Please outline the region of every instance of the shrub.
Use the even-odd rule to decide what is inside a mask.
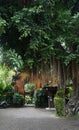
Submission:
[[[67,96],[69,98],[73,97],[72,96],[73,89],[70,85],[69,87],[66,87],[65,92],[65,96]]]
[[[5,83],[5,82],[0,80],[0,101],[6,100],[9,104],[11,104],[13,99],[12,95],[13,96],[12,92],[13,94],[13,86],[11,84],[7,83]]]
[[[65,98],[64,97],[64,90],[61,89],[57,91],[56,96],[57,97]]]
[[[30,96],[25,96],[25,102],[28,104],[32,104],[32,100]]]
[[[36,95],[35,106],[37,107],[44,108],[48,106],[48,99],[46,95],[45,90],[43,88],[39,88],[41,89],[37,90]]]
[[[14,72],[7,67],[3,65],[0,64],[0,101],[6,100],[7,96],[8,98],[10,93],[12,94],[13,87],[11,85],[12,76],[14,75]],[[10,98],[9,99],[10,101]]]
[[[31,92],[29,93],[34,92],[35,86],[35,84],[26,84],[25,87],[24,87],[26,92]]]
[[[34,97],[26,96],[25,97],[25,102],[28,104],[35,104],[35,98]]]
[[[63,116],[64,103],[64,99],[59,97],[55,97],[54,99],[54,103],[56,110],[56,114],[59,116]]]
[[[64,98],[64,90],[60,89],[62,90],[58,90],[55,97],[54,98],[54,105],[56,109],[56,114],[59,116],[63,116],[63,112],[65,103]]]
[[[22,94],[14,93],[13,98],[13,106],[20,107],[24,105],[24,96]]]

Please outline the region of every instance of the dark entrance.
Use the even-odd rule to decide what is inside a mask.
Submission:
[[[54,97],[57,91],[57,86],[46,86],[42,89],[46,89],[45,90],[48,100],[48,107],[50,108],[54,107]]]

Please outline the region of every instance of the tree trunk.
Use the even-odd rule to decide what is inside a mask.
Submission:
[[[76,96],[79,97],[79,62],[76,67],[77,67],[77,85],[76,88],[77,86],[76,91]]]
[[[72,61],[72,75],[73,87],[73,96],[76,96],[76,92],[77,82],[77,70],[76,61]]]
[[[55,57],[53,56],[51,60],[51,78],[53,86],[57,86],[58,79],[57,74],[57,62]]]
[[[45,67],[46,67],[43,61],[41,61],[41,80],[43,84],[46,84],[47,82],[47,77]]]
[[[63,80],[63,87],[65,90],[66,86],[66,68],[64,64],[62,65],[63,67],[62,66],[63,71],[61,72],[63,72],[62,76]]]
[[[72,73],[73,87],[73,93],[72,97],[69,101],[65,108],[65,115],[68,116],[72,116],[79,113],[79,64],[76,63],[76,61],[72,61]]]
[[[63,79],[62,72],[63,74],[62,69],[62,65],[61,60],[58,60],[58,85],[61,90],[63,87]]]

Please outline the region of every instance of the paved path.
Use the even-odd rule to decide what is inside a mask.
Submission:
[[[53,112],[51,111],[47,111],[44,109],[39,109],[28,107],[30,108],[27,107],[23,108],[12,108],[4,109],[0,109],[0,130],[79,130],[79,119],[63,119],[57,118]]]

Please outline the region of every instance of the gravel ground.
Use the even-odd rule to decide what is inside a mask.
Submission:
[[[55,112],[51,111],[48,111],[44,109],[39,109],[32,107],[26,107],[22,108],[14,108],[0,109],[0,130],[79,130],[79,119],[77,118],[71,119],[73,118],[67,119],[62,118],[64,119],[62,119],[55,116]]]

